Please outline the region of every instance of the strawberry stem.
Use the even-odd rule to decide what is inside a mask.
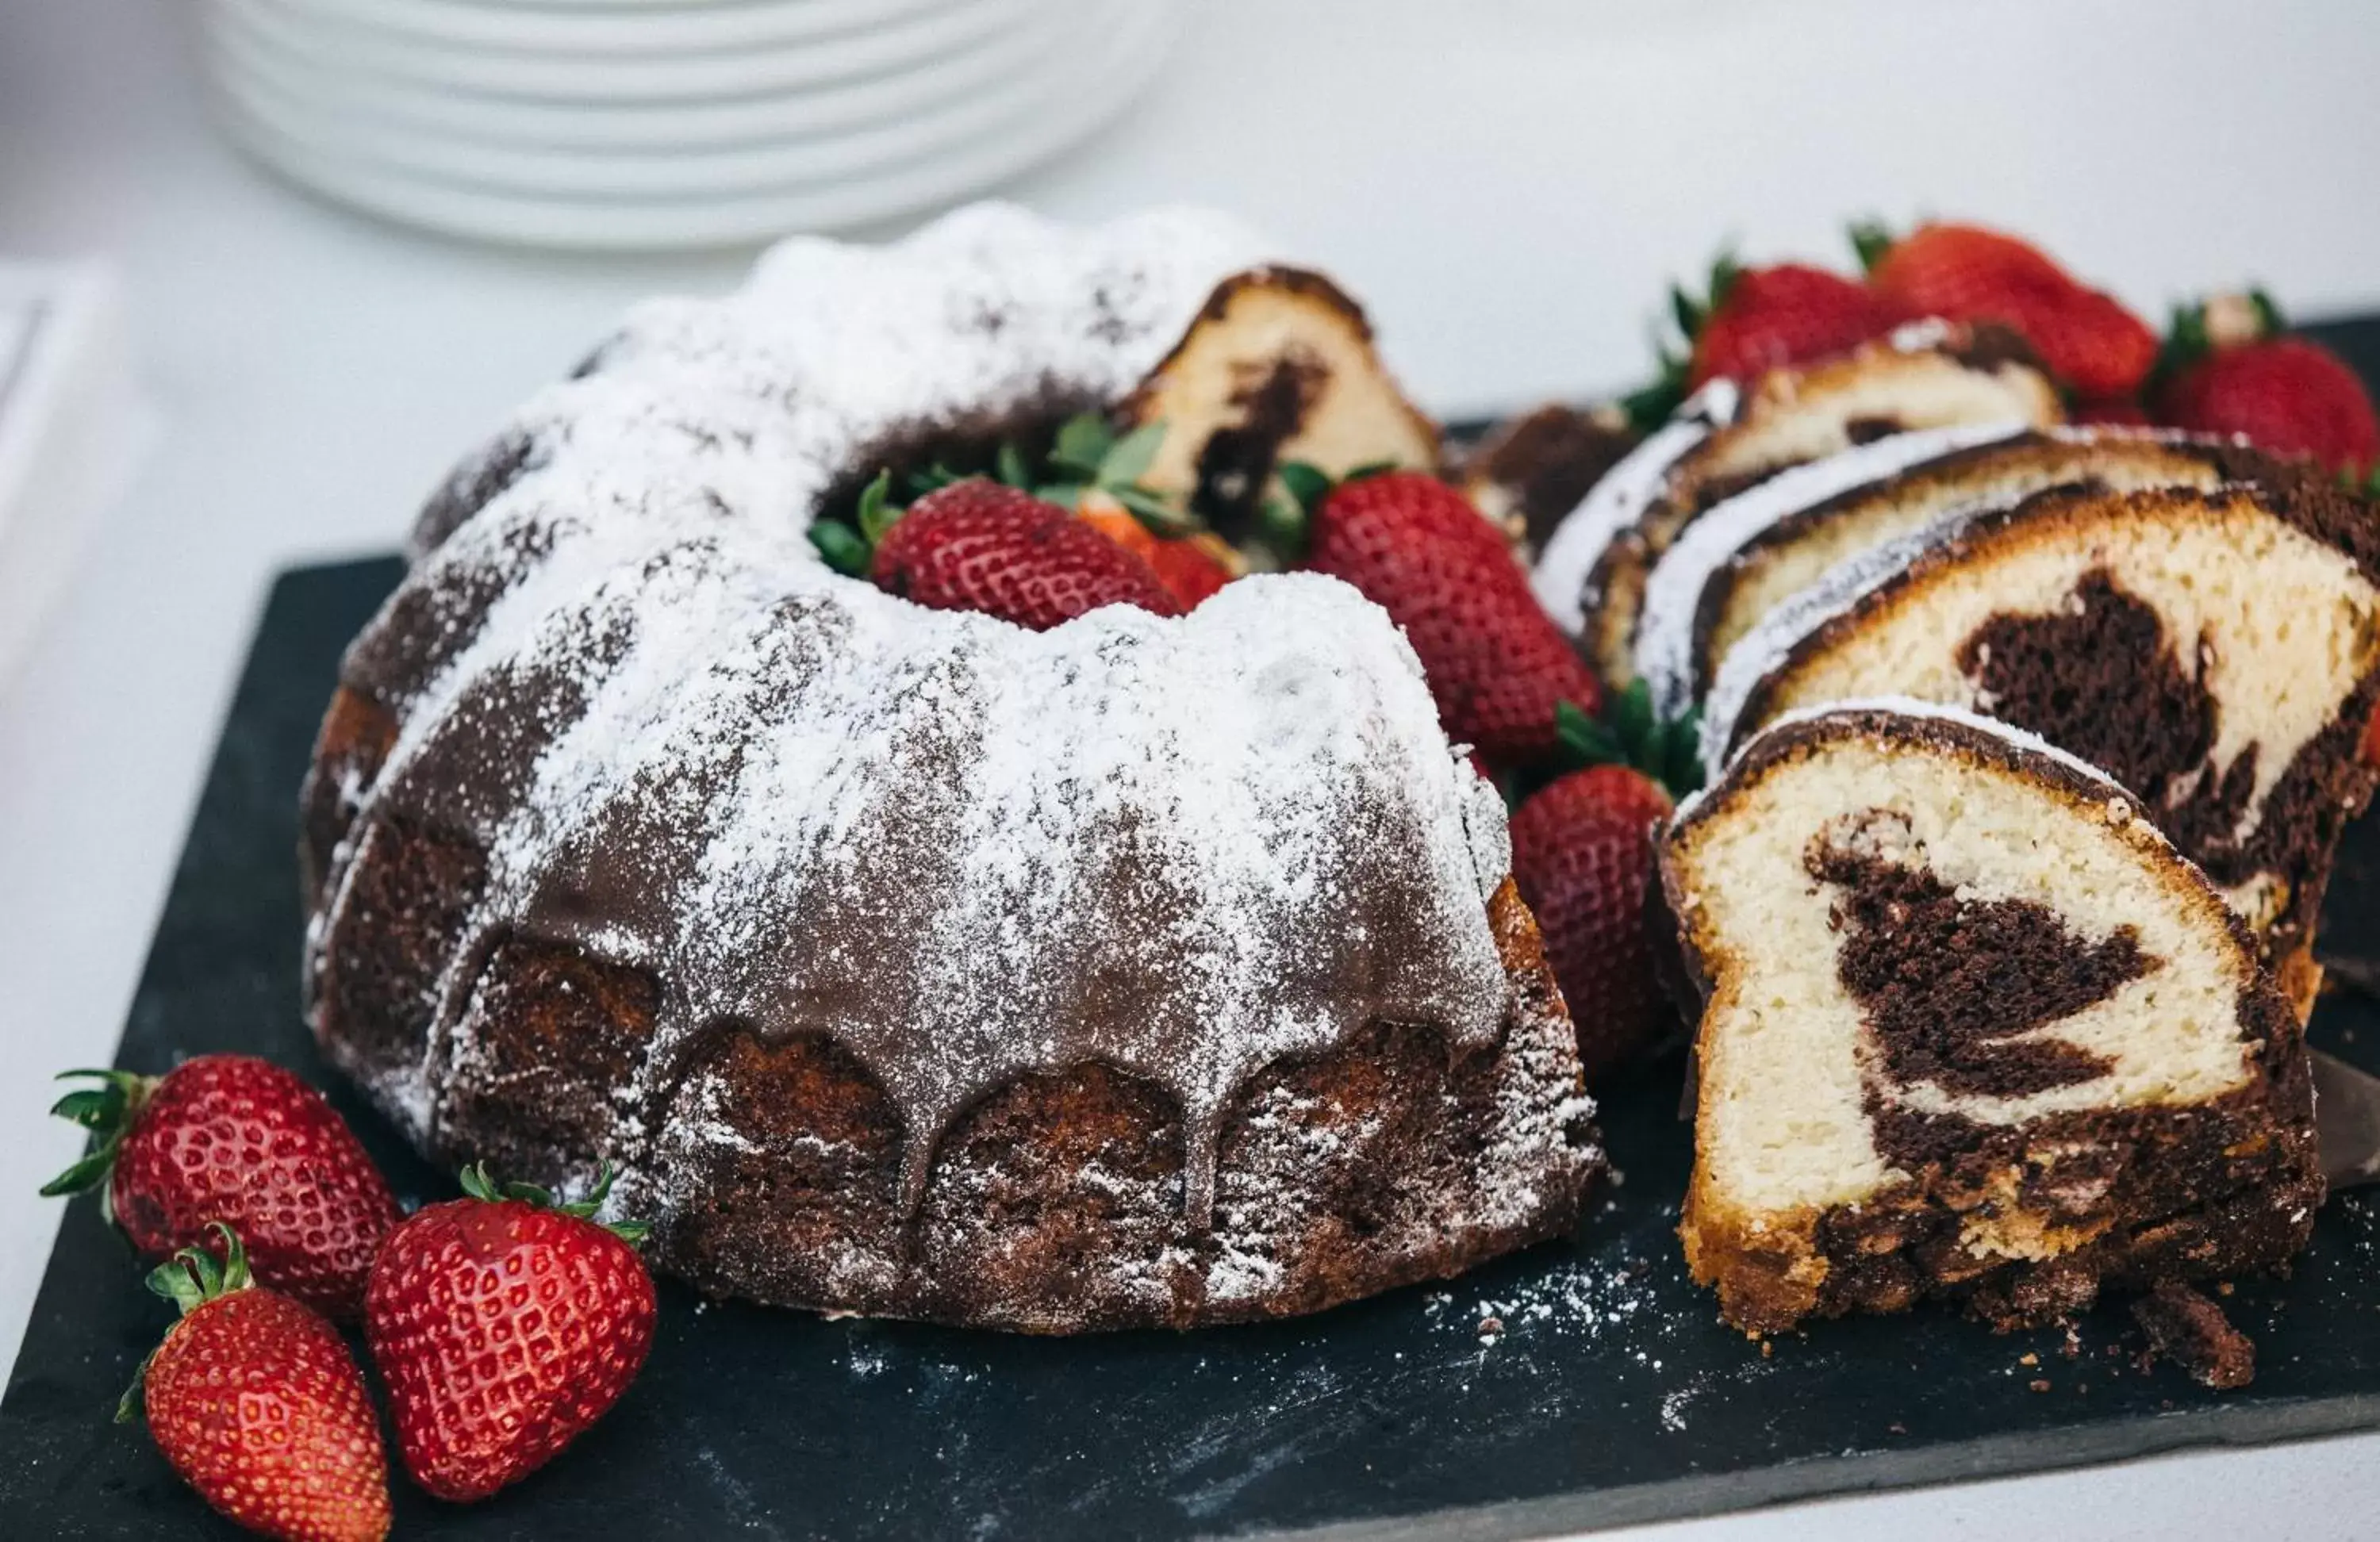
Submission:
[[[1556,735],[1573,769],[1602,764],[1626,765],[1664,786],[1673,796],[1682,796],[1700,786],[1703,779],[1697,746],[1698,714],[1692,712],[1665,723],[1655,717],[1648,685],[1639,678],[1609,700],[1599,721],[1567,700],[1556,705]]]
[[[72,1090],[59,1099],[50,1111],[91,1132],[92,1139],[84,1156],[39,1189],[43,1197],[55,1197],[80,1194],[101,1184],[110,1173],[122,1140],[157,1085],[158,1079],[113,1069],[77,1069],[59,1074],[58,1080],[80,1077],[97,1078],[100,1086]]]
[[[1848,232],[1851,244],[1864,273],[1872,273],[1895,243],[1895,238],[1888,226],[1879,219],[1869,218],[1854,221],[1849,227]]]
[[[465,1166],[458,1174],[458,1183],[469,1197],[487,1202],[516,1201],[590,1222],[608,1197],[616,1174],[609,1161],[601,1163],[595,1184],[585,1200],[559,1202],[549,1188],[521,1181],[499,1181],[492,1176],[483,1161]],[[650,1223],[630,1220],[606,1223],[604,1227],[632,1245],[640,1245],[650,1233]]]

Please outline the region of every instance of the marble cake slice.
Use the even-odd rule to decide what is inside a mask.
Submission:
[[[2208,492],[2175,487],[2127,492],[2069,486],[1950,518],[1845,562],[1768,615],[1729,651],[1705,705],[1704,760],[1714,768],[1764,722],[1794,709],[1865,696],[1903,695],[1991,714],[2043,737],[2112,775],[2246,919],[2300,1015],[2309,1012],[2321,977],[2310,948],[2341,832],[2374,790],[2358,746],[2380,694],[2380,538],[2368,505],[2338,489],[2309,483],[2287,489],[2234,483]]]
[[[1961,425],[2045,426],[2063,419],[2058,394],[2021,339],[2002,327],[1927,322],[1912,323],[1848,354],[1800,367],[1774,370],[1742,388],[1725,379],[1712,382],[1600,480],[1545,541],[1532,573],[1533,589],[1547,610],[1574,638],[1608,685],[1621,686],[1635,678],[1634,639],[1647,574],[1675,540],[1712,506],[1785,470],[1894,433]]]
[[[1889,698],[1791,715],[1760,735],[1710,791],[1682,807],[1663,840],[1662,878],[1704,1004],[1696,1042],[1695,1163],[1680,1231],[1694,1278],[1717,1289],[1725,1319],[1752,1334],[1777,1332],[1812,1317],[1902,1310],[1927,1297],[1950,1298],[2002,1328],[2043,1321],[2088,1305],[2101,1290],[2237,1275],[2277,1266],[2303,1245],[2323,1195],[2302,1034],[2233,913],[2119,787],[2082,763],[2001,722]]]

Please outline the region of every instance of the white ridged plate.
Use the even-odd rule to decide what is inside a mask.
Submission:
[[[220,77],[238,77],[314,103],[327,101],[345,115],[387,128],[515,148],[640,151],[744,147],[842,135],[926,111],[1029,68],[1050,42],[1043,31],[1028,25],[994,37],[978,50],[928,61],[899,73],[795,92],[701,101],[608,103],[539,101],[458,91],[414,80],[313,65],[236,25],[207,28],[212,67]]]
[[[233,108],[270,133],[404,175],[492,191],[540,198],[684,201],[690,198],[779,192],[790,188],[862,179],[963,152],[972,140],[1014,138],[1026,119],[1049,109],[1075,80],[1075,65],[1055,46],[1059,29],[1043,18],[1025,36],[1039,44],[1027,63],[979,89],[955,93],[921,111],[842,134],[735,146],[649,152],[554,148],[492,142],[388,124],[348,110],[335,79],[311,91],[249,71],[228,57],[216,60],[215,79]]]
[[[1052,0],[960,0],[946,9],[916,15],[880,30],[804,43],[695,55],[540,56],[407,40],[295,14],[266,0],[212,0],[212,23],[285,55],[307,68],[361,77],[383,77],[451,91],[577,103],[710,101],[742,95],[791,93],[891,76],[931,63],[981,51],[1050,6]]]
[[[1084,8],[1095,24],[1073,59],[1077,85],[1017,123],[1009,134],[978,136],[950,155],[885,170],[878,175],[726,198],[667,200],[540,198],[495,191],[400,171],[324,148],[261,124],[225,96],[218,96],[227,128],[254,155],[293,180],[359,208],[447,234],[527,245],[591,249],[646,249],[747,243],[801,230],[832,229],[910,213],[980,191],[1080,140],[1119,112],[1153,73],[1171,43],[1177,18],[1168,0],[1095,0]]]
[[[438,0],[266,0],[269,6],[297,21],[320,20],[433,43],[540,54],[712,52],[750,47],[773,47],[875,31],[920,15],[955,10],[965,0],[745,0],[738,4],[689,4],[577,11]]]

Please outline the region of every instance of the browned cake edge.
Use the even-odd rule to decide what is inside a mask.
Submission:
[[[1679,1227],[1693,1278],[1718,1292],[1722,1317],[1753,1337],[1789,1330],[1808,1318],[1908,1309],[1925,1298],[1951,1301],[2001,1330],[2046,1322],[2089,1305],[2103,1287],[2145,1291],[2163,1281],[2216,1279],[2278,1269],[2305,1245],[2325,1191],[2313,1125],[2313,1091],[2301,1027],[2270,978],[2253,965],[2254,945],[2244,924],[2180,863],[2168,863],[2163,881],[2219,913],[2241,953],[2240,1017],[2259,1036],[2248,1086],[2197,1106],[2082,1111],[1949,1144],[1906,1182],[1863,1204],[1748,1218],[1714,1193],[1698,1160]],[[2107,803],[2107,788],[2061,763],[1951,721],[1848,710],[1783,725],[1755,742],[1716,792],[1668,834],[1661,864],[1665,896],[1673,914],[1689,918],[1680,852],[1694,832],[1769,767],[1852,735],[1921,737],[1975,761],[2028,778],[2088,818]],[[2086,1238],[2041,1259],[1978,1260],[1959,1245],[1961,1224],[1973,1214],[2039,1219],[2046,1237]],[[1703,1002],[1726,987],[1730,965],[1724,945],[1688,920],[1679,928],[1684,968]],[[2051,1172],[2079,1146],[2117,1152],[2119,1170],[2080,1186],[2052,1181]],[[2134,820],[2125,837],[2170,852]]]

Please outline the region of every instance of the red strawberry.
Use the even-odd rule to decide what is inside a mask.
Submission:
[[[1238,576],[1237,554],[1219,538],[1208,532],[1194,532],[1176,538],[1160,537],[1121,505],[1087,494],[1080,516],[1103,535],[1142,559],[1184,610],[1192,609]]]
[[[633,1245],[644,1232],[633,1222],[607,1228],[589,1220],[609,1186],[608,1172],[589,1201],[562,1206],[528,1184],[494,1185],[482,1169],[468,1169],[461,1178],[468,1197],[425,1208],[404,1221],[389,1237],[372,1271],[364,1326],[373,1359],[385,1381],[404,1464],[418,1484],[439,1498],[460,1501],[482,1499],[544,1464],[610,1409],[634,1380],[651,1344],[657,1310],[653,1285]]]
[[[1609,701],[1601,722],[1567,708],[1560,713],[1560,738],[1572,761],[1587,765],[1546,785],[1522,804],[1511,821],[1514,883],[1539,920],[1547,954],[1576,1023],[1582,1060],[1590,1075],[1646,1047],[1671,1016],[1655,969],[1656,941],[1648,925],[1653,831],[1671,809],[1670,788],[1681,792],[1700,783],[1694,716],[1663,723],[1655,717],[1648,686],[1640,679]]]
[[[224,1054],[197,1057],[158,1079],[113,1071],[77,1071],[65,1075],[99,1077],[100,1086],[67,1094],[53,1111],[95,1132],[95,1149],[41,1191],[47,1196],[79,1193],[105,1182],[108,1211],[140,1254],[154,1257],[209,1244],[209,1226],[226,1222],[243,1236],[256,1278],[333,1317],[356,1317],[374,1255],[399,1214],[386,1184],[356,1137],[320,1093],[286,1069],[253,1057]]]
[[[384,1450],[361,1375],[344,1340],[326,1319],[285,1293],[253,1286],[237,1232],[220,1226],[223,1264],[203,1248],[187,1247],[150,1276],[150,1288],[177,1303],[184,1315],[145,1363],[138,1388],[150,1430],[169,1463],[212,1508],[245,1528],[290,1542],[378,1542],[393,1523]],[[130,1419],[134,1391],[128,1391],[116,1416]]]
[[[1577,1026],[1581,1057],[1590,1077],[1647,1044],[1669,1014],[1656,977],[1646,909],[1653,868],[1653,831],[1670,810],[1671,801],[1658,783],[1629,766],[1599,765],[1564,775],[1523,802],[1511,821],[1513,879],[1542,929],[1548,956]]]
[[[876,545],[868,573],[879,587],[930,608],[980,611],[1037,631],[1047,630],[1100,606],[1126,602],[1162,615],[1181,614],[1182,606],[1148,564],[1060,507],[1017,489],[980,479],[967,479],[929,492],[891,524]]]
[[[1998,232],[1968,225],[1927,224],[1896,241],[1873,226],[1854,231],[1854,240],[1868,266],[1868,285],[1900,319],[1937,316],[1952,320],[1999,321],[2021,333],[2054,375],[2085,398],[2129,396],[2137,390],[2157,359],[2157,340],[2150,328],[2110,296],[2085,286],[2033,245]]]
[[[2276,455],[2309,455],[2333,469],[2362,476],[2380,464],[2380,419],[2360,378],[2333,353],[2308,339],[2284,334],[2285,323],[2268,297],[2253,292],[2246,297],[2225,296],[2178,311],[2168,345],[2166,377],[2153,402],[2162,422],[2196,432],[2241,435]]]
[[[1715,270],[1708,309],[1698,312],[1679,295],[1680,318],[1693,342],[1688,387],[1693,389],[1719,375],[1748,382],[1767,370],[1842,353],[1888,332],[1897,318],[1876,295],[1856,281],[1810,266],[1791,263],[1740,270],[1724,261]]]
[[[1491,763],[1512,765],[1540,759],[1555,747],[1557,707],[1566,700],[1591,713],[1600,702],[1598,685],[1566,638],[1539,607],[1503,535],[1450,485],[1420,472],[1390,472],[1332,484],[1310,467],[1292,466],[1281,474],[1312,508],[1303,566],[1341,578],[1383,607],[1404,631],[1422,665],[1449,737],[1473,745]]]

